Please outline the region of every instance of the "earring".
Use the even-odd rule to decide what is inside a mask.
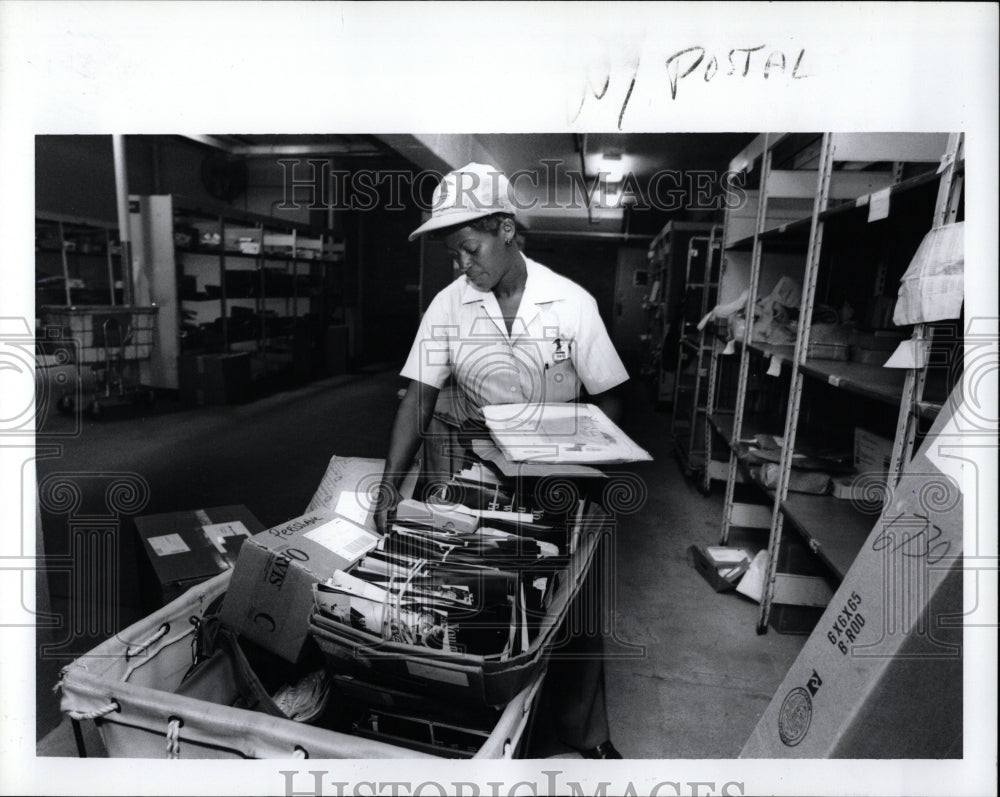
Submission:
[[[506,246],[510,246],[512,243],[512,239],[508,239],[504,242]]]

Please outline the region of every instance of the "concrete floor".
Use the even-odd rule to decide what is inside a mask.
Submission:
[[[721,487],[705,498],[683,478],[672,452],[668,414],[658,411],[639,385],[633,385],[622,426],[656,461],[631,467],[647,486],[647,499],[640,511],[618,517],[616,548],[615,641],[608,642],[607,685],[612,737],[624,756],[631,758],[733,758],[738,754],[806,637],[754,632],[758,605],[734,593],[717,594],[687,562],[686,551],[691,544],[716,544],[722,505]],[[60,451],[37,464],[40,483],[53,473],[70,474],[87,487],[79,513],[96,510],[87,501],[104,500],[100,485],[107,474],[136,473],[148,486],[148,499],[136,515],[243,503],[268,527],[303,512],[332,455],[382,457],[401,383],[394,370],[371,369],[368,373],[329,379],[240,406],[182,409],[164,399],[148,415],[127,407],[98,421],[84,419],[76,435],[73,419],[51,414],[41,427]],[[39,755],[76,755],[72,734],[52,692],[60,667],[94,646],[105,634],[85,627],[71,636],[64,630],[38,631],[38,644],[54,644],[56,649],[38,658],[36,735]],[[115,627],[123,627],[145,616],[135,570],[136,542],[125,532],[117,535],[117,589]],[[42,509],[42,524],[47,556],[66,552],[70,516]],[[52,576],[49,580],[52,612],[71,617],[69,585]],[[764,544],[759,538],[745,541],[752,547]],[[87,747],[97,753],[92,736]]]

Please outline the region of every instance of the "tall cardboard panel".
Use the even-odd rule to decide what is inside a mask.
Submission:
[[[861,551],[741,752],[743,758],[942,758],[962,756],[962,594],[963,490],[961,469],[953,455],[964,441],[953,419],[962,414],[961,394],[953,393],[920,450],[891,494]]]

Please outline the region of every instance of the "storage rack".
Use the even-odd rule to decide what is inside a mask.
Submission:
[[[300,352],[300,325],[309,317],[329,318],[336,310],[344,317],[346,294],[341,283],[339,310],[329,299],[336,287],[330,277],[344,259],[344,244],[334,241],[329,232],[305,224],[199,202],[175,195],[132,196],[132,229],[137,251],[161,309],[159,328],[160,340],[165,342],[161,356],[153,365],[160,387],[179,387],[177,358],[185,355],[251,353],[255,379],[293,366]]]
[[[807,445],[823,424],[818,438],[834,439],[848,422],[894,408],[899,415],[889,472],[895,475],[904,467],[920,422],[932,417],[937,407],[923,400],[926,372],[889,370],[872,363],[818,358],[818,346],[809,339],[817,301],[841,295],[864,301],[882,321],[872,326],[887,326],[897,281],[927,229],[958,218],[961,190],[959,136],[925,134],[773,134],[760,137],[733,161],[731,169],[758,175],[748,180],[750,201],[757,200],[753,233],[740,235],[740,223],[747,214],[727,214],[725,240],[726,266],[736,263],[749,295],[747,307],[755,307],[770,257],[790,255],[782,270],[803,283],[794,344],[774,345],[753,340],[753,324],[747,321],[739,347],[739,374],[731,414],[725,413],[715,392],[708,422],[731,449],[721,535],[726,545],[732,526],[768,529],[768,568],[757,627],[758,634],[767,631],[772,606],[823,606],[822,590],[802,589],[802,579],[780,572],[785,519],[823,566],[816,572],[828,582],[840,582],[872,527],[879,504],[871,494],[857,501],[789,491],[797,439]],[[748,410],[748,381],[762,373],[765,362],[776,375],[783,405],[766,417]],[[760,432],[782,433],[776,479],[765,480],[752,463],[748,442]],[[735,501],[735,485],[741,476],[755,484],[764,504]],[[775,218],[770,209],[777,199],[782,209],[809,200],[813,211],[792,219]],[[953,360],[960,349],[960,331],[948,326],[940,342]],[[724,272],[720,303],[739,292],[725,284],[734,271]],[[716,345],[709,382],[720,365]],[[922,341],[927,331],[917,327],[913,340]],[[811,406],[803,408],[804,392]]]
[[[667,402],[673,399],[676,374],[671,370],[674,352],[679,340],[680,306],[685,290],[682,277],[685,272],[685,262],[688,252],[688,242],[692,236],[707,236],[713,227],[710,223],[669,221],[651,242],[648,252],[650,272],[650,293],[643,304],[648,316],[648,333],[650,344],[650,361],[642,370],[655,377],[656,401]]]
[[[125,299],[122,286],[121,255],[117,223],[72,215],[38,212],[36,218],[35,259],[37,306],[122,304]]]
[[[677,455],[686,475],[691,476],[705,471],[708,465],[707,448],[703,447],[705,416],[707,405],[705,401],[708,359],[714,341],[704,328],[699,329],[699,322],[715,304],[717,298],[719,269],[721,252],[721,226],[714,225],[707,236],[696,236],[689,239],[686,266],[685,289],[679,322],[681,326],[676,361],[671,431]]]

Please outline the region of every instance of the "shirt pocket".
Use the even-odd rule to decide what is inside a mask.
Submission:
[[[548,364],[544,370],[544,394],[542,400],[546,402],[566,402],[575,400],[578,396],[578,379],[571,359],[567,357],[565,360]]]

